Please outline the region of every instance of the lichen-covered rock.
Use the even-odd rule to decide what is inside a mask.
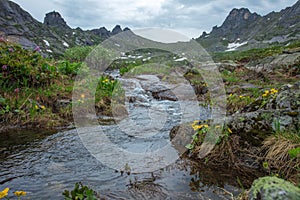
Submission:
[[[291,183],[282,179],[275,177],[263,177],[254,181],[250,190],[249,196],[249,200],[275,200],[273,199],[280,200],[299,200],[300,198],[300,188],[299,188],[295,186]]]
[[[227,123],[233,132],[239,134],[243,139],[247,141],[251,144],[255,146],[260,146],[263,140],[267,138],[270,135],[277,131],[288,130],[298,130],[300,125],[300,111],[292,111],[288,109],[282,109],[280,110],[260,110],[252,112],[244,113],[238,113],[227,119]]]
[[[251,144],[256,146],[260,146],[262,141],[271,134],[277,131],[288,130],[292,131],[295,130],[299,130],[300,126],[300,81],[292,85],[285,85],[280,89],[278,94],[274,98],[270,98],[263,106],[262,102],[263,100],[261,97],[254,102],[237,113],[233,115],[227,119],[228,126],[232,129],[232,131],[240,135],[240,136]]]
[[[287,85],[283,86],[281,90],[277,96],[276,99],[275,103],[276,109],[283,109],[300,110],[300,81],[292,85]]]

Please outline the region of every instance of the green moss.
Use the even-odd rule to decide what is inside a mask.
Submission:
[[[272,199],[282,200],[287,199],[292,200],[296,200],[300,199],[300,188],[298,188],[291,183],[282,179],[275,177],[263,177],[254,181],[250,190],[250,200],[260,199],[267,200],[274,200]]]

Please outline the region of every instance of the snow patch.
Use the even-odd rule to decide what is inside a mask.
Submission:
[[[237,48],[247,44],[249,42],[247,41],[246,41],[242,43],[234,43],[236,42],[232,43],[229,43],[227,47],[228,49],[225,51],[233,51],[237,49]]]
[[[173,61],[178,62],[183,61],[188,59],[185,57],[180,58]]]
[[[148,57],[141,60],[144,62],[147,61],[151,59],[151,57]]]
[[[63,44],[65,47],[69,47],[69,44],[64,41],[63,40]]]
[[[136,59],[136,56],[132,55],[128,55],[128,58]]]
[[[42,41],[46,44],[45,45],[49,47],[50,45],[48,41],[46,40],[44,40]]]
[[[46,52],[53,53],[53,51],[49,49],[46,49]]]
[[[120,47],[120,44],[115,43],[115,46]]]

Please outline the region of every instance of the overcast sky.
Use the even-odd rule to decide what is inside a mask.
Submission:
[[[12,0],[20,5],[24,9],[30,13],[33,17],[42,22],[46,13],[54,10],[60,12],[68,25],[74,28],[79,27],[83,29],[89,29],[98,28],[104,26],[110,30],[118,23],[123,27],[128,27],[132,29],[141,28],[157,27],[162,28],[172,29],[189,37],[198,37],[204,31],[210,32],[212,27],[216,25],[220,26],[232,8],[238,8],[245,7],[249,8],[251,12],[255,12],[261,15],[265,15],[272,11],[279,11],[288,6],[292,6],[297,0],[241,0],[237,1],[219,0],[39,0]]]

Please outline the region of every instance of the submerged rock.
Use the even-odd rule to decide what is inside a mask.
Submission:
[[[290,200],[296,200],[300,199],[300,188],[299,188],[295,186],[291,183],[282,179],[275,177],[263,177],[254,181],[250,190],[249,196],[249,200],[283,200],[289,199]]]
[[[164,90],[166,91],[157,92],[153,92],[152,95],[155,99],[159,100],[163,100],[176,101],[178,100],[175,94],[170,90]]]

